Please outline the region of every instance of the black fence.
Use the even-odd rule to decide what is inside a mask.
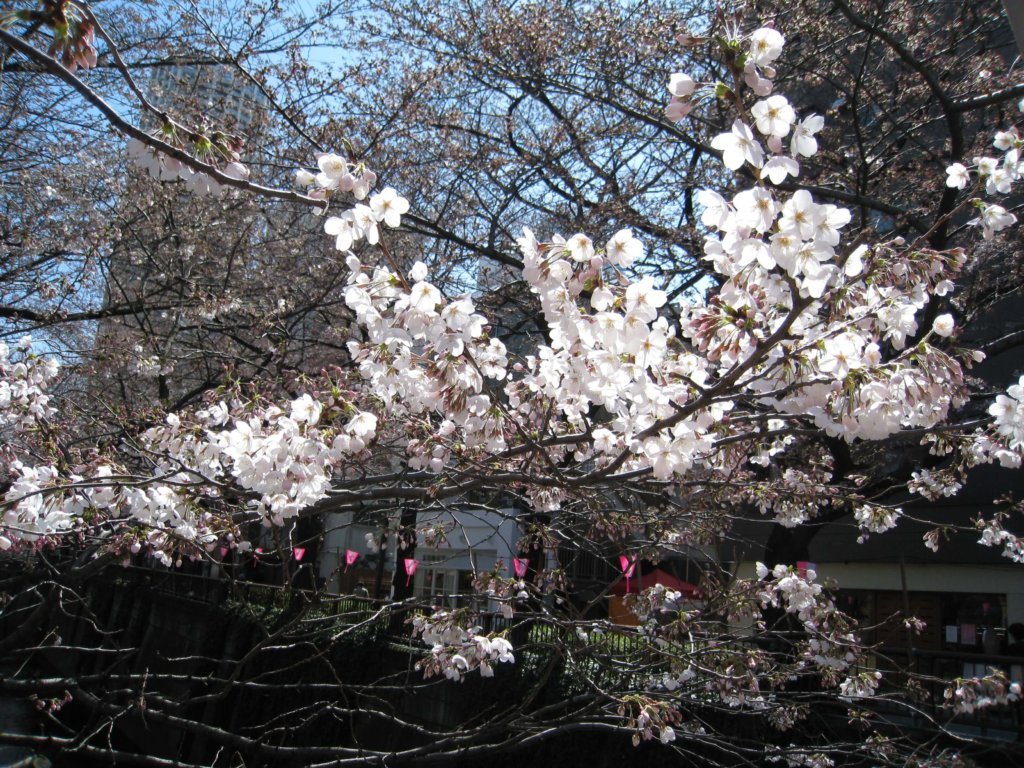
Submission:
[[[903,648],[881,648],[872,657],[876,668],[884,673],[882,693],[895,690],[911,676],[924,681],[919,699],[913,707],[871,703],[881,714],[913,726],[932,729],[936,723],[949,730],[971,736],[1000,741],[1024,741],[1024,703],[1018,700],[1009,706],[979,706],[969,713],[957,709],[947,695],[950,680],[977,678],[991,670],[1001,670],[1009,680],[1019,682],[1024,675],[1024,658],[949,651],[909,651]],[[399,603],[353,595],[340,595],[147,567],[130,566],[108,572],[115,580],[143,585],[165,594],[210,605],[238,603],[260,612],[289,611],[301,612],[302,622],[330,622],[334,625],[357,624],[376,617],[389,622],[382,640],[420,652],[424,648],[413,641],[405,620],[409,612],[422,606],[413,602]],[[587,655],[600,662],[650,657],[649,644],[632,628],[592,622],[566,627],[523,612],[511,619],[499,612],[472,611],[472,621],[484,633],[507,633],[517,648],[526,645],[536,649],[567,645],[586,646]],[[648,677],[654,670],[645,658],[641,663]]]

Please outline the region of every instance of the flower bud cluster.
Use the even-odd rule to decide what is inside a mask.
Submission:
[[[219,197],[223,192],[223,186],[208,174],[195,170],[186,163],[153,149],[140,140],[133,138],[128,140],[127,155],[154,179],[164,182],[182,181],[192,194]],[[228,177],[243,181],[249,178],[250,170],[239,161],[238,152],[230,147],[229,137],[216,133],[213,140],[201,135],[195,145],[189,148],[200,161],[215,164],[224,161],[221,171]],[[177,143],[175,130],[162,134],[160,138]]]
[[[47,52],[71,72],[75,72],[78,68],[89,69],[96,67],[98,57],[95,42],[96,25],[91,17],[77,4],[68,0],[50,0],[40,3],[40,10],[18,9],[0,14],[0,28],[5,28],[16,22],[26,22],[33,32],[42,24],[47,28],[50,44]]]
[[[679,611],[680,606],[683,596],[681,592],[668,588],[661,584],[656,584],[653,586],[645,589],[639,594],[627,594],[626,599],[626,605],[629,609],[641,622],[641,632],[646,630],[653,631],[657,626],[657,615]]]
[[[962,487],[961,483],[956,480],[950,471],[933,471],[926,469],[920,469],[913,472],[907,489],[912,492],[917,493],[932,501],[936,501],[944,497],[951,497],[957,494]]]
[[[671,743],[676,737],[676,731],[682,724],[682,714],[670,703],[642,697],[631,697],[618,708],[619,715],[627,718],[627,726],[635,731],[632,740],[634,746],[638,746],[643,741],[649,741],[656,738],[663,744]]]
[[[471,584],[476,592],[487,595],[488,599],[497,604],[498,610],[505,619],[512,619],[515,614],[515,605],[529,598],[530,585],[524,579],[515,577],[510,578],[505,576],[502,572],[505,566],[504,562],[499,559],[491,572],[478,574]]]
[[[1002,555],[1018,563],[1024,563],[1024,539],[1006,530],[1003,526],[1001,517],[997,516],[991,519],[979,518],[976,523],[981,532],[981,536],[977,543],[989,547],[1003,547]]]
[[[830,473],[827,468],[815,466],[805,470],[792,467],[785,469],[778,480],[770,482],[754,483],[749,485],[745,493],[751,504],[755,505],[761,514],[771,514],[780,525],[790,528],[800,525],[817,516],[820,508],[832,504],[828,488]]]
[[[779,564],[770,570],[762,563],[756,563],[756,570],[760,589],[758,597],[762,607],[780,607],[787,613],[797,615],[809,637],[802,643],[804,660],[815,665],[825,684],[835,684],[838,680],[838,674],[846,671],[861,661],[862,651],[851,623],[836,607],[831,599],[816,580],[817,574],[812,568],[803,573],[792,567]],[[852,675],[841,685],[851,684]]]
[[[773,709],[768,716],[769,721],[776,730],[783,732],[790,730],[795,727],[797,723],[806,719],[810,709],[805,705],[796,705],[794,706],[783,706]]]
[[[867,533],[882,533],[895,527],[903,511],[897,507],[889,507],[872,503],[866,503],[857,507],[854,512],[854,517],[859,527],[864,533],[858,541],[865,539]]]
[[[975,711],[997,705],[1004,705],[1019,701],[1021,697],[1021,686],[1019,682],[1009,682],[1004,672],[992,669],[988,676],[971,678],[958,678],[944,692],[945,706],[952,708],[955,712],[969,714]]]
[[[483,635],[479,627],[468,627],[463,624],[469,619],[466,611],[438,611],[429,616],[418,615],[412,619],[413,636],[419,636],[425,644],[431,648],[430,653],[416,664],[416,668],[423,671],[425,679],[437,675],[444,675],[447,679],[462,682],[468,673],[478,669],[482,677],[494,677],[494,663],[514,663],[513,646],[504,636]]]

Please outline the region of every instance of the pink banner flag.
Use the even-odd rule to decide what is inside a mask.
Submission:
[[[620,565],[626,580],[626,592],[630,593],[630,578],[634,572],[636,565],[636,560],[628,557],[628,556],[624,554],[620,556]]]
[[[220,555],[222,560],[226,557],[230,549],[226,546],[221,546],[220,549]]]
[[[817,567],[815,563],[807,561],[797,561],[797,575],[801,578],[806,579],[809,570],[816,570]]]
[[[346,556],[345,554],[346,565],[344,570],[345,572],[355,563],[359,556],[358,552],[351,549],[346,549]]]
[[[526,574],[529,564],[529,560],[525,558],[513,558],[514,571],[517,578],[522,578]]]
[[[404,565],[407,575],[406,587],[410,585],[412,577],[416,571],[418,566],[418,560],[410,558],[404,558]]]
[[[307,548],[301,547],[294,547],[293,550],[294,557],[296,561],[301,561],[305,554]]]

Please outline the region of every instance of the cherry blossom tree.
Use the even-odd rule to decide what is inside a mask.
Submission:
[[[156,724],[202,741],[178,765],[274,761],[321,765],[430,761],[516,752],[570,733],[608,734],[716,763],[957,765],[959,747],[876,725],[883,704],[922,719],[951,741],[955,734],[920,702],[929,680],[878,672],[856,621],[838,609],[831,588],[794,561],[759,563],[752,579],[713,566],[702,577],[699,603],[659,584],[626,597],[635,628],[584,617],[559,561],[540,554],[564,546],[622,552],[623,570],[724,541],[735,518],[755,514],[796,532],[836,514],[852,515],[866,539],[897,526],[904,514],[866,463],[887,446],[914,444],[938,463],[895,482],[927,500],[954,492],[974,466],[1019,468],[1024,449],[1023,380],[988,398],[967,373],[985,354],[961,342],[957,283],[969,282],[989,243],[1012,243],[1013,189],[1024,173],[1012,111],[1020,86],[999,82],[980,95],[970,74],[946,86],[868,8],[836,1],[860,55],[882,40],[939,105],[953,138],[942,154],[927,131],[911,132],[873,175],[875,135],[859,136],[851,175],[845,133],[863,128],[857,106],[849,129],[840,110],[805,108],[820,83],[784,79],[791,48],[798,63],[817,51],[809,34],[792,45],[784,20],[697,13],[667,30],[679,71],[646,51],[629,77],[658,66],[662,102],[644,120],[687,147],[697,173],[679,193],[688,233],[676,240],[666,220],[587,203],[589,185],[551,156],[526,154],[575,191],[575,218],[547,202],[557,184],[520,209],[541,211],[500,263],[521,266],[543,335],[514,350],[498,333],[508,318],[486,316],[487,298],[458,289],[457,275],[419,257],[405,227],[465,239],[416,210],[417,197],[347,146],[311,153],[286,178],[257,179],[235,136],[165,113],[137,85],[99,6],[53,1],[3,17],[0,39],[15,59],[72,89],[128,140],[127,157],[191,209],[240,210],[223,225],[247,223],[253,198],[308,207],[304,221],[327,246],[310,266],[283,245],[244,253],[237,285],[257,295],[262,277],[294,282],[310,315],[325,310],[316,367],[294,364],[272,344],[273,319],[293,310],[283,297],[243,329],[231,328],[236,306],[175,312],[198,297],[207,278],[189,253],[179,276],[160,272],[152,298],[178,291],[172,326],[193,350],[231,360],[151,393],[139,387],[113,434],[95,428],[110,423],[82,404],[99,386],[86,366],[66,381],[54,356],[27,336],[0,348],[0,404],[6,464],[0,549],[42,563],[48,574],[4,607],[17,625],[0,645],[34,655],[60,643],[47,623],[62,611],[79,612],[101,640],[81,653],[83,675],[16,674],[0,682],[10,692],[33,695],[56,729],[51,735],[3,734],[5,740],[159,766],[170,760],[112,744],[119,721]],[[183,674],[132,667],[132,650],[90,613],[89,584],[142,555],[171,571],[185,562],[257,562],[267,536],[298,561],[293,526],[345,513],[391,527],[400,558],[425,541],[459,536],[451,511],[473,507],[516,520],[526,565],[484,564],[474,574],[473,592],[496,607],[507,628],[486,627],[482,611],[395,599],[324,612],[325,593],[300,590],[289,566],[281,569],[285,600],[275,616],[240,609],[264,634],[235,658],[202,657]],[[394,694],[479,682],[517,696],[511,705],[441,728],[405,715]],[[572,151],[610,186],[624,168],[650,181],[651,207],[665,194],[657,170],[680,158],[674,150],[639,152],[614,131],[599,153],[573,138]],[[385,630],[417,644],[414,683],[344,668],[354,635]],[[1017,701],[1020,687],[995,673],[943,683],[947,710],[962,713]],[[106,59],[158,125],[148,129],[105,102],[88,77]],[[565,131],[573,124],[513,52],[485,50]],[[1024,557],[1009,511],[962,526],[1016,563]],[[287,703],[268,716],[205,718],[200,709],[270,692]],[[540,25],[541,9],[485,5],[498,22]],[[159,349],[141,350],[137,369],[171,377]],[[155,328],[140,338],[187,358],[173,333]],[[963,114],[986,128],[968,157]],[[394,728],[397,741],[384,744],[360,731],[365,724]],[[913,184],[889,166],[922,155]],[[593,96],[598,107],[624,108],[619,92]],[[675,258],[692,262],[676,283],[664,279]],[[450,28],[417,28],[444,49]],[[534,41],[557,70],[546,26]],[[577,115],[591,116],[584,89],[572,93]],[[484,255],[508,246],[506,234],[473,253]],[[111,303],[129,313],[137,297],[126,292]],[[589,229],[545,229],[586,218]],[[828,60],[816,78],[847,64]],[[69,704],[87,724],[60,715]],[[523,99],[509,94],[511,120]]]

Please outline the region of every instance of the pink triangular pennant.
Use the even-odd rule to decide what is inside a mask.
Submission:
[[[526,574],[529,564],[529,560],[525,558],[514,558],[513,561],[514,571],[517,578],[521,578]]]
[[[294,557],[296,561],[301,561],[305,554],[307,548],[301,547],[294,547],[293,550]]]
[[[407,575],[406,587],[410,585],[412,577],[416,571],[418,566],[418,560],[411,558],[404,558],[404,565]]]
[[[346,565],[344,571],[346,572],[357,560],[360,554],[356,551],[351,549],[346,549],[346,556],[345,554]]]
[[[630,579],[636,567],[636,560],[628,557],[628,556],[624,554],[620,556],[620,565],[626,580],[626,592],[630,593]]]

